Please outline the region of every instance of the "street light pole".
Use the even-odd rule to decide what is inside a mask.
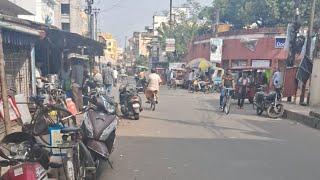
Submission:
[[[305,56],[308,56],[312,62],[313,56],[313,52],[311,52],[311,46],[313,31],[314,24],[315,10],[316,0],[313,0],[312,5],[312,10],[311,12],[309,25],[308,30],[308,35],[307,39],[306,52]],[[304,105],[305,99],[306,87],[306,83],[303,82],[302,87],[300,98],[300,100],[299,104]]]
[[[169,23],[171,29],[172,27],[173,22],[172,15],[172,6],[173,0],[170,0],[170,20]]]

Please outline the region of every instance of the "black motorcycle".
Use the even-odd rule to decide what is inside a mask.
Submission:
[[[121,111],[125,118],[126,117],[132,117],[136,120],[139,120],[140,114],[140,113],[142,110],[142,102],[141,98],[133,85],[127,84],[125,85],[121,85],[119,89],[119,93],[120,105]]]
[[[113,152],[114,148],[114,144],[116,136],[116,131],[118,122],[117,115],[117,103],[110,97],[94,92],[89,97],[85,97],[90,101],[89,106],[85,110],[84,119],[81,127],[84,133],[83,137],[85,144],[92,153],[92,155],[97,164],[98,167],[100,160],[105,160],[112,166],[109,160],[109,155]]]
[[[274,92],[268,93],[270,94],[266,94],[263,92],[263,88],[259,87],[261,88],[258,88],[259,91],[255,94],[254,105],[255,108],[256,106],[256,114],[260,116],[265,110],[267,113],[268,117],[273,118],[279,118],[283,116],[284,112],[284,108],[283,104],[281,104],[278,97],[278,93]]]

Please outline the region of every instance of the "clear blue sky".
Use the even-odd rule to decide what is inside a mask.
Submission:
[[[125,46],[124,45],[124,40],[126,35],[129,36],[135,31],[143,31],[145,26],[152,26],[152,18],[155,13],[160,13],[165,10],[169,10],[169,0],[95,0],[95,7],[102,9],[99,18],[99,28],[103,31],[112,33],[119,42],[121,47]],[[214,0],[198,0],[202,6],[211,4]],[[173,0],[173,6],[179,6],[187,0]]]

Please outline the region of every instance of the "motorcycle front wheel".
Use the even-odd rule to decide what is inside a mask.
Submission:
[[[259,107],[257,107],[256,111],[257,115],[261,116],[263,112],[263,109]]]
[[[272,104],[268,107],[267,112],[268,117],[272,118],[276,119],[274,118],[279,118],[283,116],[284,112],[284,108],[282,104],[278,104],[276,105]]]

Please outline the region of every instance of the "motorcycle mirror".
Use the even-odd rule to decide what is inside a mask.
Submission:
[[[0,167],[8,167],[10,164],[8,160],[1,160],[0,163]]]
[[[5,159],[9,159],[7,160],[11,159],[5,154],[1,148],[0,149],[0,157],[4,158]]]

